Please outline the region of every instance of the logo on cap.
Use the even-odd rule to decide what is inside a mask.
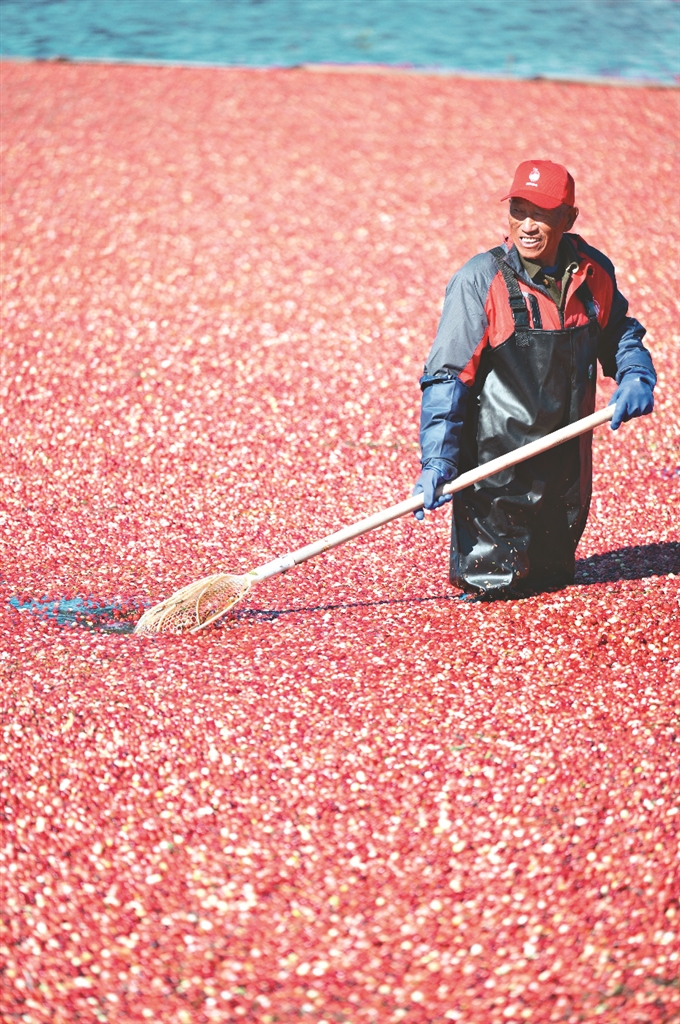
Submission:
[[[540,178],[540,172],[538,168],[534,167],[528,177],[530,181],[526,184],[530,183],[535,185],[535,184]]]

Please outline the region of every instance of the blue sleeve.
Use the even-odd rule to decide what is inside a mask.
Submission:
[[[614,276],[615,290],[608,322],[603,332],[601,347],[606,359],[601,359],[605,373],[615,377],[617,383],[621,382],[622,377],[629,372],[635,372],[653,388],[656,383],[656,375],[650,353],[642,343],[646,330],[637,319],[628,316],[628,302],[619,290]]]
[[[616,371],[615,378],[618,385],[627,373],[632,372],[641,377],[653,388],[656,383],[657,377],[650,353],[642,343],[646,330],[636,319],[624,314],[612,323],[612,315],[603,336],[603,343],[615,353]],[[624,302],[626,311],[629,305],[618,290],[614,299],[620,298]]]
[[[460,438],[465,418],[470,389],[454,376],[443,378],[436,378],[425,376],[421,381],[422,397],[420,431],[421,461],[423,466],[444,464],[457,467],[459,454]]]

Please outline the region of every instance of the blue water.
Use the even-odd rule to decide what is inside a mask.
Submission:
[[[14,57],[123,60],[258,66],[285,66],[317,62],[393,64],[525,77],[540,75],[560,77],[610,76],[673,83],[680,77],[680,3],[676,0],[0,0],[0,54]]]
[[[95,631],[120,634],[132,633],[137,621],[147,606],[144,602],[118,601],[103,601],[93,598],[32,599],[13,596],[9,600],[9,604],[18,611],[29,612],[47,620],[51,620],[61,626],[79,627]]]

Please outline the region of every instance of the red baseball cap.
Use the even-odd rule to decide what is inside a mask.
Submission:
[[[511,189],[507,194],[501,197],[501,201],[509,198],[520,197],[528,200],[538,206],[547,209],[554,209],[564,203],[570,206],[575,206],[575,186],[574,179],[565,167],[551,161],[543,160],[530,160],[520,163],[516,170]]]

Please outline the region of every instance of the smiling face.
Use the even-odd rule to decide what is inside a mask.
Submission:
[[[552,266],[556,263],[559,244],[564,233],[571,229],[578,215],[578,209],[564,204],[554,209],[548,209],[537,206],[525,199],[518,197],[510,199],[509,212],[510,235],[521,256],[542,266]]]

